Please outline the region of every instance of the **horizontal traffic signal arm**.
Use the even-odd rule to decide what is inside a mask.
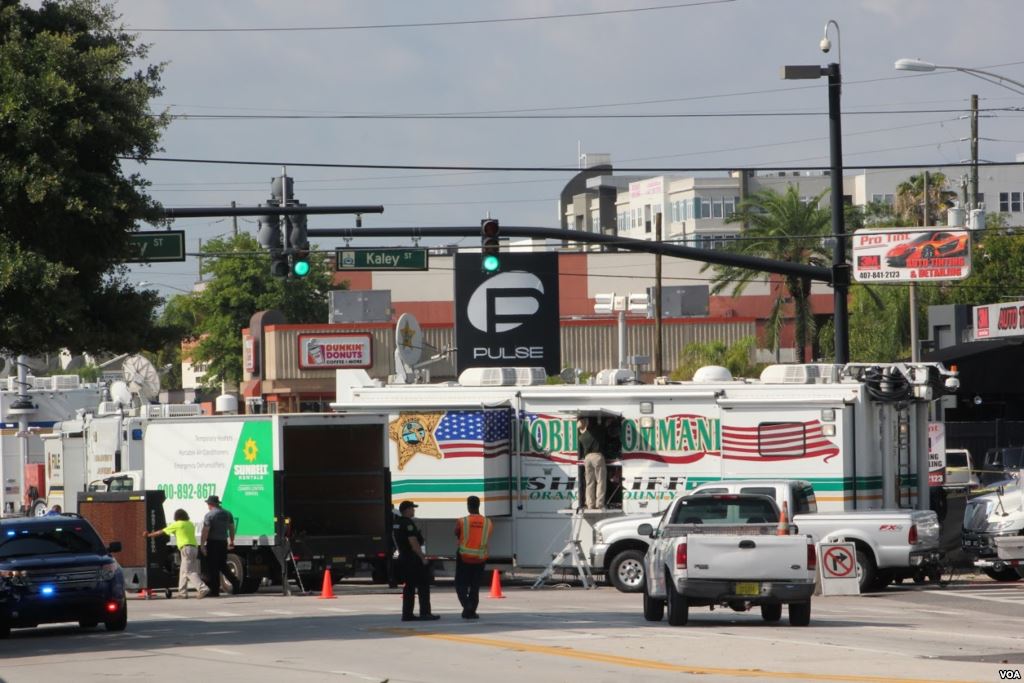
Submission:
[[[613,245],[620,249],[694,260],[717,265],[730,266],[796,277],[802,277],[834,285],[833,269],[829,268],[769,259],[715,250],[709,250],[675,244],[578,231],[549,228],[500,225],[502,236],[546,238],[576,242]],[[479,236],[481,227],[477,225],[465,227],[366,227],[350,229],[311,229],[307,231],[310,238],[325,237],[358,238],[357,237],[466,237]],[[843,269],[838,269],[842,278]]]
[[[166,207],[162,209],[163,216],[168,219],[183,218],[227,217],[235,216],[298,215],[362,214],[383,213],[385,209],[380,205],[305,206],[292,205],[283,207],[266,206],[248,207],[188,207],[170,208]]]

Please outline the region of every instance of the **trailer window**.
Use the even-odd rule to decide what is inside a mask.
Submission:
[[[759,424],[757,429],[758,439],[758,453],[763,457],[803,457],[806,453],[806,434],[805,425],[801,422],[765,422]]]
[[[794,508],[793,514],[817,513],[816,499],[813,488],[809,486],[805,486],[794,490]]]

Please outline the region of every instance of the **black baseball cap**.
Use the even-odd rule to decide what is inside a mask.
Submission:
[[[406,500],[400,503],[399,510],[401,513],[410,508],[415,508],[419,507],[411,500]]]

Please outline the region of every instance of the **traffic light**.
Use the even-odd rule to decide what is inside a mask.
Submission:
[[[302,278],[308,275],[310,271],[309,250],[309,244],[307,234],[307,220],[304,214],[289,215],[287,219],[289,226],[289,247],[291,254],[291,273],[294,277]],[[303,203],[296,206],[305,206]]]
[[[499,239],[500,227],[497,219],[487,218],[481,220],[481,270],[488,275],[500,271],[500,243]]]
[[[279,217],[275,215],[265,215],[259,217],[258,242],[269,251],[271,274],[275,277],[287,277],[289,271],[288,258],[286,251],[282,249],[280,223]],[[277,202],[271,200],[267,205],[276,206]]]

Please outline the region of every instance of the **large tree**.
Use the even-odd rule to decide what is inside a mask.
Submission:
[[[947,178],[942,172],[928,172],[928,184],[927,193],[928,207],[927,222],[925,222],[924,208],[925,198],[925,178],[924,173],[913,175],[896,187],[895,213],[905,226],[941,225],[945,223],[945,212],[948,204],[956,197],[956,193],[947,189]]]
[[[271,275],[267,254],[252,235],[242,233],[229,238],[211,240],[203,244],[203,275],[208,277],[202,290],[188,295],[178,295],[170,299],[164,313],[164,323],[192,333],[184,335],[199,342],[192,352],[192,362],[209,364],[203,379],[205,385],[214,389],[223,381],[234,385],[242,379],[242,329],[248,327],[252,315],[260,310],[277,309],[292,323],[327,323],[328,299],[333,271],[330,255],[311,250],[311,272],[304,278],[277,279]],[[345,289],[343,284],[333,289]]]
[[[146,180],[122,169],[122,160],[144,161],[156,151],[160,133],[169,119],[150,112],[150,101],[160,93],[160,66],[144,66],[148,50],[122,29],[112,9],[96,0],[44,0],[36,10],[13,0],[0,0],[0,311],[0,349],[12,352],[40,352],[66,347],[76,351],[134,351],[154,343],[159,336],[153,313],[160,300],[154,291],[137,291],[129,284],[123,263],[128,251],[128,237],[141,220],[158,221],[158,206],[145,194]]]
[[[730,251],[782,261],[828,267],[831,262],[831,254],[824,241],[830,230],[830,212],[819,205],[825,191],[805,203],[800,196],[798,186],[790,185],[783,194],[770,189],[760,191],[741,201],[735,213],[725,220],[730,223],[743,222],[746,227],[738,239],[730,247]],[[767,328],[769,342],[777,350],[788,302],[792,301],[796,342],[802,361],[805,354],[807,343],[814,335],[815,323],[810,303],[811,282],[805,278],[786,276],[769,313]],[[733,296],[738,296],[753,280],[765,277],[763,272],[730,266],[716,266],[711,290],[714,295],[731,287]]]

